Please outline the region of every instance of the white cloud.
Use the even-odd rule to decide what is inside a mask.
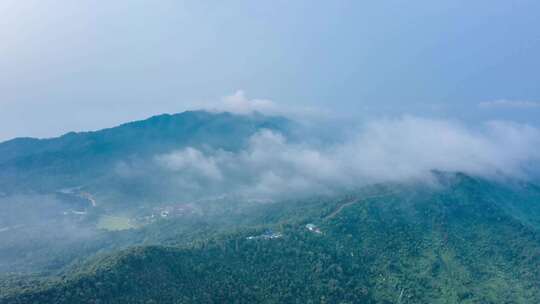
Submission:
[[[184,176],[194,175],[208,177],[200,187],[208,191],[248,194],[252,196],[267,197],[306,193],[322,193],[344,188],[351,188],[375,182],[423,180],[430,179],[433,170],[460,172],[487,177],[494,177],[502,174],[521,178],[526,176],[526,165],[540,161],[540,130],[530,126],[501,122],[491,122],[478,129],[472,129],[455,122],[413,117],[404,117],[399,119],[378,120],[367,123],[360,131],[346,141],[328,146],[313,146],[303,142],[290,142],[282,135],[269,130],[263,130],[253,135],[246,150],[235,153],[218,150],[205,153],[189,148],[159,157],[160,165]],[[181,180],[194,180],[189,177]]]
[[[184,174],[188,174],[213,180],[220,180],[223,178],[222,174],[214,159],[215,158],[204,156],[199,150],[189,147],[184,150],[165,155],[157,156],[156,161],[164,167],[175,172],[180,172]]]
[[[239,114],[250,114],[254,112],[258,112],[268,114],[278,114],[278,107],[273,101],[264,99],[248,99],[245,94],[244,90],[237,90],[233,95],[227,96],[222,98],[222,109],[229,112]]]
[[[197,104],[207,110],[215,112],[228,112],[236,114],[247,115],[252,114],[256,112],[267,115],[276,115],[289,117],[297,119],[326,119],[336,114],[322,108],[302,106],[291,106],[280,104],[268,99],[252,98],[248,98],[247,94],[242,90],[238,90],[231,95],[222,97],[219,102],[203,103]]]
[[[525,109],[536,108],[540,108],[540,102],[520,100],[510,100],[500,99],[502,100],[488,101],[479,103],[480,108],[516,108]]]

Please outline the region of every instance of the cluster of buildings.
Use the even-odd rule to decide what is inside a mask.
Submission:
[[[162,219],[173,218],[183,216],[190,214],[193,214],[197,211],[191,205],[185,204],[177,204],[173,205],[168,205],[164,206],[156,207],[152,209],[152,214],[140,217],[138,220],[145,223],[149,223],[153,222],[158,219]]]
[[[310,223],[305,226],[307,230],[308,229],[311,232],[318,234],[322,234],[322,231],[315,225]]]
[[[181,216],[194,213],[195,211],[193,207],[189,205],[183,204],[177,204],[175,205],[170,205],[159,207],[154,208],[154,212],[162,218],[173,217]]]
[[[277,233],[272,231],[271,229],[267,230],[262,234],[257,236],[250,236],[245,239],[251,240],[260,239],[267,239],[265,240],[281,238],[283,236],[282,233],[277,232]]]
[[[273,232],[270,228],[263,233],[263,234],[255,236],[249,236],[245,239],[249,240],[253,240],[262,239],[266,240],[275,239],[283,237],[283,234],[279,232]],[[320,230],[320,228],[315,225],[310,223],[305,226],[306,229],[311,232],[316,234],[320,234],[324,233]]]

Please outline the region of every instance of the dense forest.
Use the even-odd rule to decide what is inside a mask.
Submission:
[[[370,187],[339,197],[319,197],[296,202],[289,201],[244,209],[242,214],[231,215],[214,229],[211,224],[193,223],[189,227],[173,220],[159,225],[170,225],[167,246],[136,246],[109,253],[97,254],[58,274],[46,277],[8,276],[2,282],[1,303],[330,303],[535,303],[540,301],[540,254],[539,213],[532,207],[540,200],[540,192],[535,185],[517,183],[514,188],[462,175],[448,177],[438,186],[388,184]],[[319,228],[320,233],[306,228],[310,223]],[[191,231],[190,238],[184,231]]]

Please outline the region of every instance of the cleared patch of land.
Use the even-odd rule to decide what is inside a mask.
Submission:
[[[97,228],[111,231],[115,231],[131,229],[136,228],[136,227],[132,222],[130,218],[121,216],[116,216],[106,215],[102,217],[101,217],[98,222],[97,224]]]

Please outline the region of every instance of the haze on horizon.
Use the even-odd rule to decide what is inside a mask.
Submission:
[[[26,1],[4,0],[0,5],[0,142],[18,136],[49,137],[72,131],[99,129],[165,112],[171,113],[200,108],[211,108],[222,102],[244,100],[243,107],[227,107],[223,109],[241,112],[252,107],[280,113],[285,108],[288,112],[371,118],[408,114],[428,118],[459,120],[475,124],[493,120],[501,120],[537,125],[540,112],[539,70],[540,36],[539,1],[533,1],[390,1],[385,3],[288,1],[257,2],[241,1],[208,4],[197,1],[161,1],[150,5],[144,1]]]

